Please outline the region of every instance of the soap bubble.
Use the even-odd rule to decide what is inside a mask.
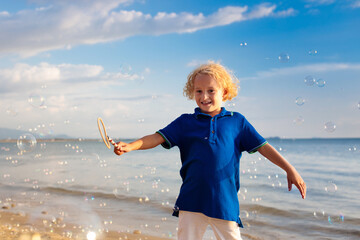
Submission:
[[[132,67],[130,65],[126,64],[121,64],[120,67],[120,73],[124,75],[131,75],[132,69]]]
[[[52,129],[51,129],[44,124],[39,124],[37,127],[37,133],[39,134],[40,138],[50,137],[48,136],[50,135],[53,133]]]
[[[28,101],[32,106],[40,108],[46,108],[45,103],[45,99],[44,97],[37,94],[31,94],[28,99]]]
[[[328,132],[334,132],[336,128],[336,126],[333,122],[329,121],[331,122],[326,122],[324,125],[324,130]]]
[[[127,192],[131,191],[130,190],[130,183],[129,181],[125,181],[124,183],[123,181],[123,186],[122,186],[119,188],[117,188],[113,189],[113,193],[115,197],[120,199],[124,198],[124,191]]]
[[[145,195],[146,196],[140,197],[139,198],[139,202],[142,203],[149,202],[150,201],[149,197]]]
[[[37,143],[36,139],[33,135],[29,134],[25,134],[21,136],[20,136],[17,141],[17,145],[20,151],[27,152],[29,152],[35,149]]]
[[[243,218],[249,218],[250,216],[249,212],[245,210],[242,210],[240,213],[240,217]]]
[[[316,81],[314,77],[310,75],[309,75],[305,77],[304,81],[307,86],[311,86],[315,84]]]
[[[272,176],[268,175],[268,181],[272,184],[270,185],[274,188],[279,188],[277,187],[281,188],[282,186],[282,184],[280,180],[279,181],[279,177],[278,174],[276,174]]]
[[[290,56],[286,53],[281,53],[278,57],[279,61],[283,63],[289,62],[290,58]]]
[[[244,42],[240,43],[240,47],[241,46],[244,47],[242,46],[247,46],[247,42]]]
[[[360,111],[360,100],[357,105],[357,106]]]
[[[313,216],[317,219],[324,219],[325,217],[325,211],[322,209],[317,209],[317,210],[313,212]]]
[[[302,116],[298,116],[295,120],[294,118],[294,123],[298,125],[302,124],[303,122],[304,124],[304,118]]]
[[[295,99],[295,103],[299,106],[301,106],[305,103],[305,99],[302,98],[302,97],[298,97]]]
[[[308,53],[309,55],[314,56],[318,54],[318,51],[316,50],[309,50]]]
[[[226,105],[228,109],[234,109],[236,106],[236,102],[234,101],[228,101]]]
[[[12,107],[8,107],[6,110],[6,113],[11,116],[14,117],[18,115],[18,111]]]
[[[338,188],[336,184],[330,181],[325,187],[325,191],[331,193],[332,193],[336,192]]]
[[[316,83],[318,87],[324,87],[326,83],[325,80],[324,80],[320,78],[320,79],[317,80]]]

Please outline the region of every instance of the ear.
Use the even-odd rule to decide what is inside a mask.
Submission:
[[[222,95],[223,101],[225,101],[223,100],[227,97],[228,91],[226,89],[223,89],[223,97]]]

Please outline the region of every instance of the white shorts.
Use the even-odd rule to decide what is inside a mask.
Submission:
[[[239,227],[237,223],[233,221],[229,221],[221,219],[211,218],[201,213],[184,211],[179,211],[178,236],[178,240],[198,240],[202,239],[205,232],[209,224],[210,225],[214,233],[217,240],[242,240]]]

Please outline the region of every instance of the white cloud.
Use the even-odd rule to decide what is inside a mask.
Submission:
[[[247,78],[241,78],[241,80],[251,80],[269,78],[283,76],[293,75],[305,73],[326,73],[343,70],[360,70],[360,63],[316,63],[318,64],[301,65],[293,67],[283,68],[277,68],[271,69],[267,71],[258,72],[256,76]]]
[[[0,13],[0,17],[6,17],[11,15],[6,11],[1,11]]]
[[[304,6],[309,8],[324,5],[341,4],[348,6],[347,7],[351,6],[349,7],[353,8],[359,8],[360,6],[360,1],[358,0],[349,0],[345,1],[329,0],[305,0],[308,4]]]
[[[50,1],[50,5],[32,10],[26,10],[11,14],[4,12],[0,12],[0,32],[5,33],[0,35],[0,54],[16,53],[24,57],[35,55],[41,52],[57,49],[68,49],[74,46],[84,44],[93,44],[124,39],[128,37],[140,34],[157,35],[172,33],[188,33],[200,30],[258,18],[283,16],[282,17],[294,15],[295,11],[291,9],[276,12],[276,5],[260,4],[250,9],[246,6],[229,6],[221,8],[206,17],[203,13],[194,14],[185,12],[177,13],[158,12],[155,16],[134,10],[119,10],[122,4],[130,3],[130,0],[116,0],[94,1]]]
[[[195,59],[193,60],[192,60],[186,64],[187,67],[191,67],[193,68],[197,67],[206,62],[208,61],[197,60]]]
[[[319,5],[328,5],[332,4],[336,2],[336,0],[304,0],[307,2],[312,5],[318,6]]]
[[[360,8],[360,0],[357,0],[355,1],[351,4],[352,9],[353,8]]]
[[[71,64],[61,64],[55,65],[44,62],[37,65],[32,65],[21,63],[17,63],[11,68],[0,69],[0,74],[1,92],[17,92],[26,91],[32,88],[39,88],[42,84],[65,83],[72,83],[70,84],[80,83],[85,84],[90,81],[94,82],[95,80],[99,83],[105,83],[103,82],[120,85],[123,80],[135,80],[144,78],[141,74],[119,72],[113,73],[104,71],[103,67],[98,65],[78,64],[79,65]]]

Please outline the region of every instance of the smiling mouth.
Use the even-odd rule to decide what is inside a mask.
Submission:
[[[201,104],[206,105],[210,105],[212,103],[210,102],[201,102]]]

